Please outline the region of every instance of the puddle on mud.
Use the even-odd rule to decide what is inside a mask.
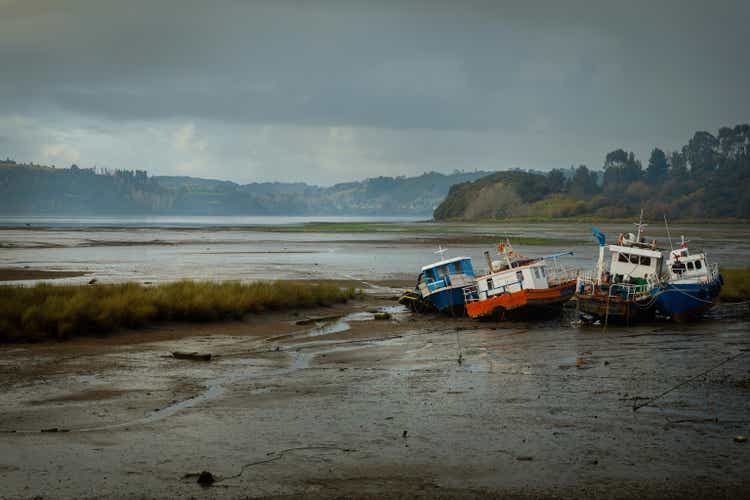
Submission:
[[[368,321],[375,320],[375,313],[387,313],[395,320],[401,320],[406,316],[410,314],[407,308],[401,304],[394,306],[386,306],[377,308],[377,312],[371,311],[363,311],[351,313],[334,321],[316,323],[316,327],[307,332],[307,337],[312,337],[344,332],[351,329],[350,322],[357,321]]]
[[[208,380],[204,391],[197,395],[153,411],[143,417],[125,422],[80,429],[70,429],[69,432],[90,432],[126,428],[132,426],[153,423],[169,417],[181,411],[214,399],[222,395],[226,390],[226,386],[239,382],[243,382],[257,378],[262,378],[278,376],[309,368],[312,360],[319,354],[336,352],[352,349],[333,346],[319,353],[312,354],[299,351],[286,351],[292,359],[290,364],[287,368],[267,369],[257,365],[255,359],[234,359],[233,362],[241,365],[238,370],[223,376]],[[320,323],[299,337],[312,337],[347,331],[351,328],[349,323],[355,321],[372,321],[376,315],[372,312],[355,312],[333,321]],[[387,312],[392,315],[408,313],[403,306],[392,306],[379,308],[379,312]],[[96,376],[83,375],[79,378],[88,382],[95,380]]]
[[[352,328],[349,324],[350,321],[368,321],[374,319],[374,314],[369,312],[356,312],[347,315],[334,321],[328,322],[320,322],[315,325],[317,326],[307,332],[306,336],[311,337],[320,336],[347,331]]]

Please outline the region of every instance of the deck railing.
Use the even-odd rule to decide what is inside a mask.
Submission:
[[[545,268],[545,272],[547,277],[547,283],[553,286],[560,284],[567,281],[576,280],[579,275],[579,270],[572,268]]]
[[[471,285],[464,287],[464,292],[465,302],[473,302],[481,299],[485,300],[491,297],[508,293],[512,293],[507,290],[512,287],[518,286],[520,290],[524,290],[523,281],[514,281],[516,282],[507,283],[502,285],[494,286],[486,291],[480,292],[476,285]]]
[[[640,300],[648,297],[655,284],[650,280],[643,284],[612,283],[608,284],[603,284],[598,280],[594,280],[590,273],[581,273],[578,277],[576,287],[576,291],[579,295],[590,296],[600,296],[612,298],[621,298],[628,301]]]
[[[442,279],[423,283],[424,285],[429,292],[431,292],[448,287],[462,287],[473,284],[475,280],[473,277],[465,274],[457,274],[445,276]]]

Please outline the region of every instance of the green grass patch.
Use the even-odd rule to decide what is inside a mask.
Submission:
[[[720,271],[724,281],[720,295],[721,301],[734,302],[750,300],[750,268],[722,268]]]
[[[249,313],[261,313],[265,311],[333,305],[355,297],[358,292],[352,288],[345,289],[329,284],[281,281],[244,284],[237,282],[209,282],[181,281],[154,286],[145,286],[134,283],[92,286],[39,284],[33,287],[0,286],[0,342],[56,338],[63,339],[81,335],[101,334],[124,328],[137,328],[159,321],[177,321],[200,322],[239,319]]]

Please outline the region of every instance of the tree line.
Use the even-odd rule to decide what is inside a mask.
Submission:
[[[664,213],[675,219],[726,218],[750,219],[750,192],[747,188],[750,178],[750,125],[742,124],[732,127],[721,127],[716,135],[705,131],[696,132],[682,148],[668,152],[657,147],[652,150],[645,168],[633,152],[617,149],[606,154],[601,170],[593,170],[584,165],[568,169],[555,169],[547,173],[515,171],[496,173],[472,183],[454,186],[446,199],[434,212],[435,219],[460,219],[526,217],[556,218],[593,215],[604,218],[631,217],[643,208],[648,216],[660,218]]]

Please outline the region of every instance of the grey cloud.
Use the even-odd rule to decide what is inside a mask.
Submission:
[[[375,154],[405,168],[424,170],[441,161],[427,152],[410,152],[400,141],[416,140],[430,150],[448,135],[466,142],[453,144],[459,152],[468,144],[485,155],[475,163],[523,162],[523,154],[498,148],[497,136],[513,137],[516,147],[526,148],[529,166],[548,168],[562,164],[599,161],[607,147],[630,147],[642,154],[651,146],[675,147],[695,129],[709,129],[747,119],[750,109],[744,86],[750,78],[745,36],[750,4],[740,1],[595,2],[586,0],[509,2],[385,1],[260,2],[239,0],[213,3],[198,1],[0,0],[0,116],[27,115],[52,124],[116,130],[128,123],[144,126],[197,122],[206,130],[242,127],[343,127],[386,130],[377,139],[370,133],[364,135],[390,152]],[[363,154],[373,147],[359,142]]]

